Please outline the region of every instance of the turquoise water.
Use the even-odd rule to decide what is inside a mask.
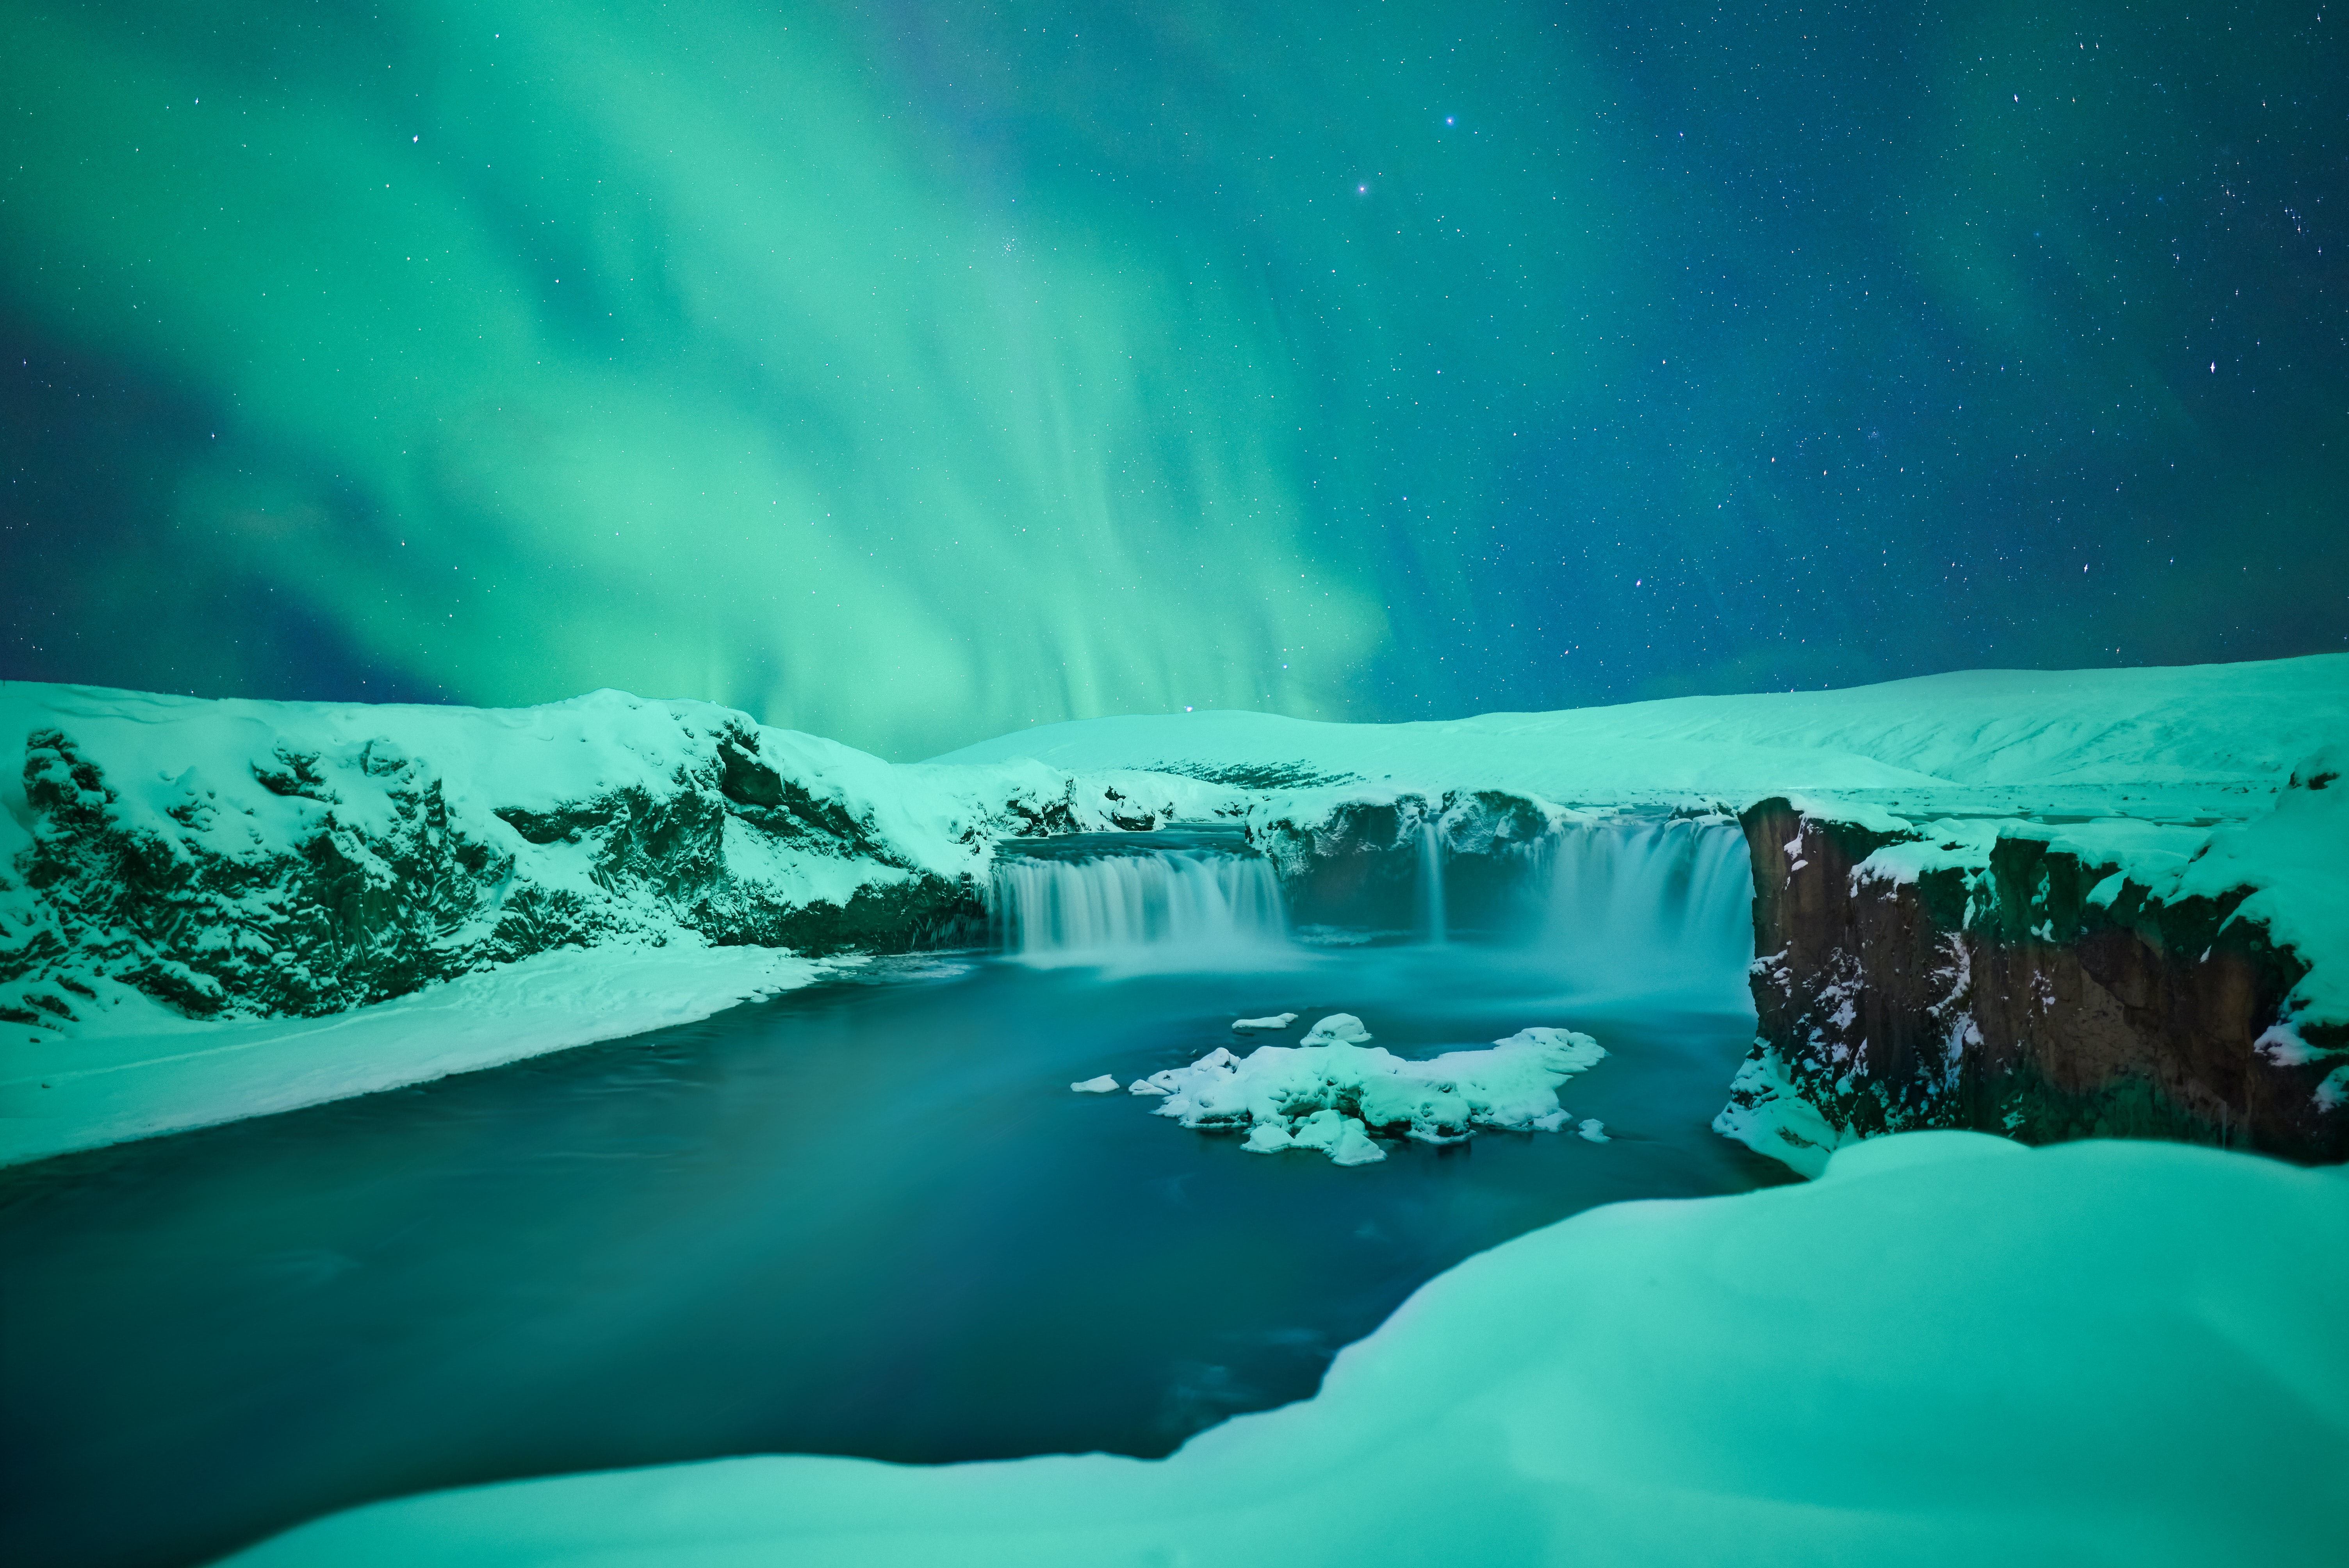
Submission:
[[[1157,1455],[1225,1415],[1309,1396],[1334,1349],[1371,1330],[1417,1284],[1467,1254],[1588,1206],[1625,1198],[1740,1191],[1785,1173],[1708,1130],[1752,1027],[1718,983],[1582,1001],[1533,953],[1455,944],[1268,954],[1257,973],[1112,975],[974,956],[876,962],[859,975],[686,1026],[393,1093],[48,1162],[0,1176],[1,1370],[9,1556],[17,1564],[189,1564],[318,1512],[374,1498],[501,1478],[759,1451],[822,1451],[919,1462],[1094,1449]],[[1484,1136],[1455,1149],[1397,1145],[1384,1164],[1341,1170],[1313,1155],[1257,1156],[1152,1115],[1147,1099],[1071,1094],[1069,1082],[1106,1071],[1124,1081],[1230,1042],[1233,1016],[1356,1012],[1387,1047],[1419,1055],[1552,1023],[1591,1031],[1613,1054],[1561,1092],[1575,1115],[1606,1120],[1614,1142],[1543,1134]]]

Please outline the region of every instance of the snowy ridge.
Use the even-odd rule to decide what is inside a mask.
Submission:
[[[1576,806],[1729,801],[1734,810],[1772,795],[1827,791],[1948,812],[1983,807],[2064,811],[2067,801],[2090,801],[2108,811],[2142,792],[2152,815],[2188,807],[2191,815],[2244,815],[2313,749],[2349,734],[2349,654],[2218,665],[2058,672],[1967,671],[1836,691],[1679,698],[1540,714],[1490,714],[1456,721],[1350,725],[1233,710],[1084,720],[1030,728],[960,749],[936,760],[976,763],[1030,758],[1071,772],[1111,767],[1154,767],[1237,778],[1274,758],[1307,758],[1321,776],[1409,789],[1516,789]]]

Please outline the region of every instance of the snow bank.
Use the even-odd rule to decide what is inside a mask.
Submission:
[[[1207,1430],[1161,1462],[1089,1455],[932,1468],[823,1458],[761,1458],[501,1485],[373,1505],[302,1527],[233,1560],[241,1568],[436,1564],[442,1568],[712,1568],[754,1562],[861,1568],[1278,1561],[1293,1568],[1402,1564],[1894,1565],[2256,1563],[2283,1568],[2333,1564],[2349,1495],[2349,1371],[2336,1306],[2349,1293],[2349,1179],[2257,1159],[2167,1144],[2095,1141],[2035,1150],[1975,1134],[1921,1133],[1878,1140],[1837,1155],[1825,1181],[1723,1199],[1623,1204],[1592,1211],[1475,1257],[1424,1286],[1372,1336],[1338,1356],[1317,1398]]]
[[[854,958],[812,960],[767,947],[711,947],[684,938],[667,946],[561,950],[429,986],[389,1002],[318,1017],[195,1023],[135,995],[104,1017],[116,1026],[79,1036],[41,1035],[10,1047],[0,1080],[0,1165],[285,1110],[502,1065],[529,1057],[698,1020],[734,1005],[803,985]]]
[[[1529,1027],[1485,1049],[1451,1052],[1418,1062],[1358,1044],[1371,1037],[1354,1016],[1340,1014],[1317,1023],[1298,1047],[1265,1046],[1241,1058],[1221,1047],[1188,1067],[1164,1070],[1133,1085],[1130,1092],[1164,1097],[1155,1114],[1177,1119],[1186,1128],[1248,1132],[1244,1149],[1263,1154],[1300,1148],[1323,1152],[1341,1166],[1374,1162],[1386,1157],[1371,1134],[1442,1144],[1464,1141],[1475,1128],[1556,1131],[1568,1119],[1556,1095],[1557,1087],[1607,1054],[1589,1036],[1555,1027]]]

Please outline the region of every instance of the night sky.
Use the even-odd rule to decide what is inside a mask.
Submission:
[[[0,5],[0,674],[227,696],[533,703],[601,686],[712,699],[907,759],[1036,721],[1194,705],[1374,720],[1867,681],[1966,666],[2089,666],[2275,656],[2349,647],[2349,22],[2314,0],[2264,6],[1267,4],[470,5],[122,1]]]

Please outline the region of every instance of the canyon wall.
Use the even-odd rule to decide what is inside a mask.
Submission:
[[[2158,1137],[2255,1150],[2308,1162],[2349,1159],[2349,1114],[2342,1107],[2337,1063],[2349,1029],[2292,1019],[2290,1006],[2310,966],[2260,920],[2237,917],[2251,888],[2185,894],[2024,830],[1968,842],[1821,817],[1773,799],[1741,815],[1754,864],[1757,1040],[1718,1127],[1806,1171],[1816,1169],[1835,1146],[1876,1133],[1929,1128],[1971,1129],[2040,1144],[2088,1136]]]

